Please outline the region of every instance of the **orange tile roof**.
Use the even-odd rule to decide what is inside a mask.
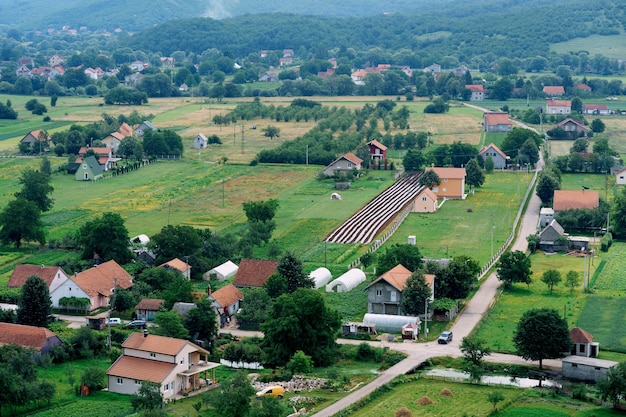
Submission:
[[[483,93],[485,92],[484,88],[482,84],[469,84],[464,86],[466,87],[464,88],[468,89],[473,92],[479,92]]]
[[[261,287],[270,276],[275,273],[278,263],[278,261],[247,259],[242,259],[239,266],[237,273],[233,282],[234,285],[240,287]]]
[[[426,187],[417,195],[416,199],[422,195],[425,195],[430,199],[434,201],[438,201],[438,197],[436,195],[430,188]]]
[[[543,92],[547,94],[560,94],[560,95],[564,94],[564,87],[562,86],[544,86],[543,88]]]
[[[66,275],[62,268],[55,266],[51,266],[19,264],[15,266],[8,283],[8,287],[15,288],[22,287],[30,276],[38,276],[50,287],[54,279],[59,271]]]
[[[483,154],[490,149],[492,149],[501,156],[506,159],[509,157],[493,143],[488,144],[490,145],[485,146],[480,150],[478,154],[481,155]]]
[[[363,160],[352,153],[347,153],[342,157],[353,163],[359,165],[357,164],[361,164],[363,161]]]
[[[567,100],[546,100],[547,106],[551,106],[553,107],[557,106],[562,107],[571,107],[571,101]]]
[[[584,330],[578,327],[576,327],[571,329],[570,334],[570,339],[575,343],[590,343],[593,341],[593,337],[591,334]]]
[[[146,310],[157,311],[165,304],[165,300],[164,299],[160,299],[142,298],[142,299],[135,307],[136,310]]]
[[[191,265],[189,265],[183,261],[177,258],[175,258],[171,260],[160,265],[158,266],[161,267],[166,267],[166,266],[177,270],[183,273],[188,269],[191,270]]]
[[[593,209],[599,207],[599,192],[594,190],[555,190],[554,194],[553,207],[554,211],[559,211],[571,209]]]
[[[28,348],[32,348],[39,351],[43,348],[49,338],[58,338],[56,334],[48,329],[43,327],[30,326],[24,325],[0,322],[0,345],[13,344]]]
[[[30,132],[29,133],[37,140],[42,140],[38,138],[40,137],[39,136],[42,131],[43,130],[35,130]],[[50,139],[52,138],[48,135],[49,136],[45,139],[48,141],[52,140]]]
[[[234,304],[238,301],[245,299],[243,295],[232,283],[212,293],[209,297],[216,301],[222,308],[224,308]]]
[[[385,281],[389,284],[396,288],[398,291],[402,291],[406,286],[406,282],[412,274],[412,272],[402,265],[399,264],[393,268],[382,275],[366,287],[367,288],[381,281]]]
[[[133,132],[132,128],[125,122],[121,124],[118,130],[120,133],[126,137],[128,136],[132,136]]]
[[[110,156],[111,154],[111,149],[106,147],[81,147],[79,151],[79,155],[83,156],[88,152],[86,151],[92,150],[96,155],[101,156]]]
[[[513,123],[509,118],[509,114],[506,112],[488,112],[484,114],[485,121],[487,126],[506,125],[512,125]]]
[[[198,352],[208,354],[209,352],[202,348],[186,340],[150,334],[146,336],[141,332],[134,332],[122,343],[122,348],[158,353],[171,356],[175,356],[177,354],[187,345],[192,345]]]
[[[461,179],[465,178],[466,174],[465,168],[440,167],[429,167],[425,170],[431,170],[435,172],[443,181],[444,178],[453,179]]]
[[[77,285],[91,297],[100,294],[107,296],[112,294],[111,290],[115,286],[125,289],[132,287],[132,276],[113,260],[106,262],[82,272],[72,278]]]
[[[388,149],[387,147],[378,141],[377,140],[373,140],[369,142],[368,145],[372,145],[378,148],[383,151]]]
[[[176,364],[128,356],[124,356],[119,357],[107,371],[107,375],[143,381],[148,381],[156,383],[161,383],[172,371],[176,366]]]

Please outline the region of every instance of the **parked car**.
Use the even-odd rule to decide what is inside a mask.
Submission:
[[[274,385],[276,386],[270,386],[256,393],[257,398],[258,397],[269,396],[273,396],[279,398],[279,399],[283,398],[285,390],[282,386]]]
[[[450,331],[445,331],[441,333],[438,339],[438,343],[441,344],[447,344],[453,340],[453,333]]]
[[[122,322],[120,318],[109,318],[108,320],[107,318],[106,324],[109,326],[116,326],[122,324]]]
[[[146,327],[146,323],[145,320],[133,320],[125,325],[124,327],[127,328],[135,328],[133,329],[140,328],[144,328]]]

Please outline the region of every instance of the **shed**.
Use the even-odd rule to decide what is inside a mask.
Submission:
[[[404,326],[410,323],[413,325],[418,326],[422,323],[419,317],[411,316],[405,316],[389,315],[366,313],[363,320],[366,323],[374,324],[379,332],[401,333]]]
[[[606,377],[609,369],[617,365],[617,362],[612,361],[573,355],[562,358],[562,372],[564,378],[582,381],[591,381],[596,382],[600,379]]]
[[[327,268],[321,267],[316,269],[309,274],[309,277],[313,279],[315,283],[315,289],[318,289],[324,286],[330,282],[332,278],[331,272]]]
[[[366,279],[365,273],[359,269],[353,268],[342,275],[327,285],[326,286],[326,292],[335,292],[334,290],[336,287],[336,292],[349,292],[361,283],[365,281]]]
[[[233,262],[230,260],[220,265],[219,265],[208,271],[203,275],[203,280],[210,280],[212,276],[215,276],[218,281],[222,281],[233,276],[237,273],[239,267]]]

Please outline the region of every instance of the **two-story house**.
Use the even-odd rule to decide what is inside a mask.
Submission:
[[[510,157],[507,155],[494,144],[490,142],[490,144],[484,147],[479,151],[478,155],[485,160],[490,156],[494,164],[494,168],[498,169],[502,169],[506,168],[509,164]]]
[[[394,315],[406,315],[402,308],[402,293],[406,286],[406,282],[411,277],[412,272],[402,265],[399,264],[382,275],[366,287],[368,294],[368,313]],[[431,274],[424,274],[427,284],[431,289],[431,293],[434,294],[434,285],[435,275]],[[431,296],[429,303],[433,301],[433,296]]]
[[[546,100],[546,114],[571,114],[571,101],[567,100]]]
[[[485,90],[482,84],[469,84],[464,87],[469,90],[470,90],[471,94],[469,99],[471,100],[469,101],[483,101],[485,98]]]
[[[509,118],[508,112],[485,112],[483,116],[483,130],[486,132],[508,132],[512,130],[513,122]]]
[[[432,170],[440,177],[440,184],[433,187],[432,191],[436,194],[438,198],[457,199],[465,199],[465,182],[466,172],[465,168],[439,167],[429,167],[424,171]]]
[[[193,343],[185,340],[148,334],[147,328],[143,334],[139,332],[132,333],[122,344],[123,353],[111,366],[107,371],[109,391],[124,394],[137,394],[143,380],[159,384],[161,393],[164,399],[205,387],[209,381],[215,381],[214,368],[220,365],[207,361],[208,351]],[[213,370],[209,379],[208,370]]]
[[[324,175],[331,176],[338,174],[342,172],[346,172],[361,169],[362,159],[351,153],[347,153],[330,163],[323,171]]]

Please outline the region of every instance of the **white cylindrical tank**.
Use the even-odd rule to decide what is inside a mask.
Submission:
[[[402,327],[408,323],[419,325],[421,321],[418,317],[410,316],[387,315],[366,313],[362,323],[375,324],[377,332],[401,333]]]
[[[313,279],[315,283],[315,289],[318,289],[324,286],[330,282],[332,278],[331,272],[327,268],[321,267],[316,269],[309,274],[309,277]]]

